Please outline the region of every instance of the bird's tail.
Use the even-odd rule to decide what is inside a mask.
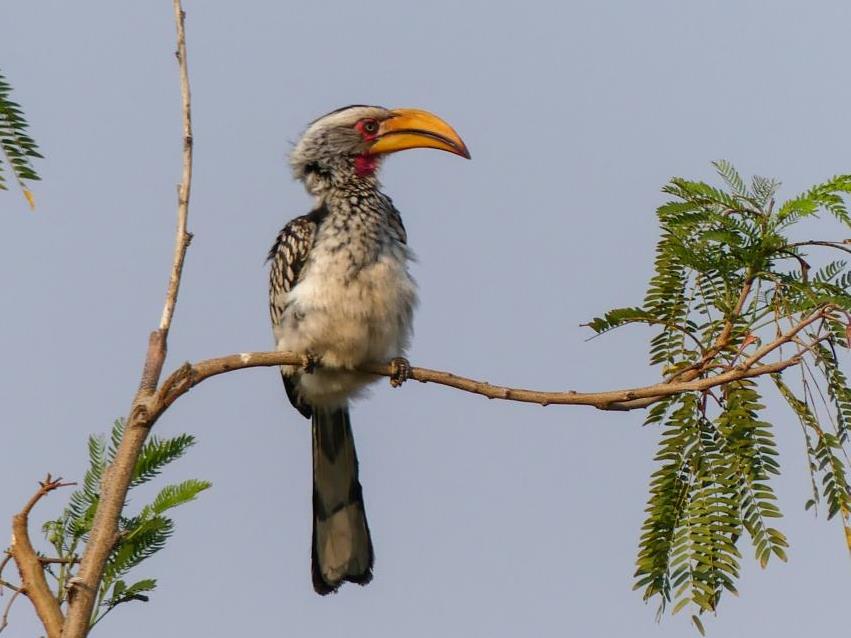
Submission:
[[[344,580],[364,585],[372,579],[373,551],[358,474],[358,464],[348,409],[344,407],[334,409],[314,407],[312,418],[313,448],[313,513],[312,572],[314,588],[320,594],[324,595],[335,591]]]

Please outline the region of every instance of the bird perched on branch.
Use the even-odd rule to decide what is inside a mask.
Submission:
[[[372,578],[373,550],[365,511],[349,414],[349,401],[377,377],[356,371],[361,365],[392,361],[395,373],[390,382],[397,385],[406,379],[408,367],[403,355],[410,339],[417,290],[406,264],[411,257],[402,220],[391,199],[380,191],[377,171],[386,154],[413,148],[435,148],[470,158],[464,142],[447,123],[427,111],[356,105],[339,109],[311,122],[289,158],[294,175],[315,198],[314,210],[289,222],[280,232],[270,252],[270,309],[277,350],[303,353],[306,366],[281,366],[283,381],[290,402],[304,417],[312,419],[313,463],[313,509],[312,572],[314,588],[320,595],[335,591],[344,580],[366,585]]]

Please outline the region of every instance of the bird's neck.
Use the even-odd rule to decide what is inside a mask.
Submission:
[[[321,202],[326,208],[331,216],[339,219],[352,218],[383,220],[385,216],[385,198],[378,189],[377,184],[366,184],[358,183],[330,189],[323,194]]]
[[[321,202],[340,195],[359,195],[377,191],[380,185],[376,175],[379,163],[378,159],[361,156],[336,158],[333,163],[311,164],[306,165],[299,176],[303,182],[308,192],[316,197]]]
[[[341,188],[332,189],[325,193],[322,203],[328,213],[320,226],[314,250],[321,247],[335,256],[336,263],[342,267],[348,280],[353,277],[364,267],[376,263],[380,256],[394,241],[393,229],[390,227],[387,200],[376,187],[351,189]]]

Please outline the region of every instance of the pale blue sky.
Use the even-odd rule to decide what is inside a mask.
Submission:
[[[511,385],[598,390],[654,382],[658,373],[647,366],[646,333],[631,329],[589,342],[580,324],[609,307],[640,302],[652,264],[660,186],[672,175],[712,179],[710,160],[729,158],[743,171],[782,178],[785,197],[837,172],[848,172],[849,2],[795,2],[214,2],[186,1],[189,54],[194,103],[196,167],[190,225],[194,235],[171,339],[169,369],[185,360],[270,347],[264,257],[279,227],[311,206],[283,160],[308,120],[349,102],[428,108],[451,121],[471,148],[473,162],[426,150],[404,153],[389,160],[382,181],[405,217],[421,292],[412,362]],[[96,636],[588,636],[676,637],[693,634],[686,614],[655,624],[653,607],[631,591],[634,559],[658,431],[640,426],[644,415],[501,403],[435,386],[378,387],[353,413],[368,512],[377,554],[374,583],[320,599],[309,585],[310,463],[308,424],[288,405],[276,370],[258,369],[209,380],[175,405],[156,427],[161,435],[192,432],[200,444],[164,478],[209,478],[215,488],[177,514],[177,532],[170,546],[137,573],[161,581],[149,604],[126,605],[97,627]],[[172,247],[181,130],[171,2],[6,2],[0,7],[0,60],[47,158],[39,164],[38,213],[30,214],[18,194],[0,194],[0,288],[5,292],[0,383],[4,407],[0,514],[9,520],[47,470],[73,480],[82,476],[85,437],[124,415],[136,385],[148,331],[158,322]],[[771,400],[785,471],[776,483],[791,544],[790,562],[762,570],[746,559],[738,598],[728,597],[706,628],[716,637],[838,635],[846,630],[851,568],[839,526],[803,512],[808,484],[798,425]],[[16,603],[8,635],[36,636],[37,624],[25,601]],[[38,522],[57,512],[64,497],[52,494],[34,513]]]

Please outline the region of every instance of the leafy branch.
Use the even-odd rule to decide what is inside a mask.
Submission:
[[[29,539],[28,516],[35,504],[49,492],[72,484],[48,476],[24,508],[14,519],[12,543],[4,560],[0,562],[0,577],[7,560],[14,558],[22,578],[19,587],[0,579],[0,584],[31,599],[49,635],[58,635],[65,621],[63,606],[67,606],[77,580],[78,550],[89,540],[106,470],[115,460],[117,445],[123,435],[125,425],[121,419],[114,423],[109,444],[104,437],[92,436],[88,440],[89,465],[81,485],[71,494],[68,505],[57,519],[46,522],[42,527],[45,536],[55,552],[55,556],[47,557],[37,554]],[[210,487],[210,482],[191,479],[161,489],[154,499],[134,516],[122,516],[109,559],[98,587],[97,601],[89,626],[94,625],[120,604],[135,601],[148,601],[147,594],[156,588],[156,579],[144,578],[128,585],[125,580],[126,576],[148,558],[162,549],[174,530],[174,521],[165,513],[195,499],[200,492]],[[194,437],[185,434],[164,440],[154,436],[145,443],[132,475],[131,488],[141,486],[156,478],[166,466],[183,456],[195,442]],[[10,600],[0,626],[6,624]]]
[[[121,603],[147,599],[146,593],[155,590],[155,579],[143,579],[128,586],[124,579],[130,571],[162,548],[174,530],[174,523],[165,513],[169,510],[194,500],[200,492],[210,487],[209,482],[190,479],[179,484],[164,486],[150,504],[143,507],[136,516],[121,516],[116,539],[99,586],[95,608],[91,621],[91,627]],[[93,525],[94,515],[99,503],[102,483],[107,468],[114,462],[125,427],[122,419],[114,422],[109,442],[104,437],[92,436],[88,440],[89,465],[80,488],[71,494],[68,505],[60,517],[44,524],[43,531],[58,556],[51,561],[59,564],[58,572],[54,576],[56,583],[56,597],[61,605],[65,603],[74,580],[79,548],[88,541]],[[146,442],[132,472],[130,489],[146,484],[158,476],[167,465],[182,457],[195,442],[194,436],[184,434],[164,440],[153,436]]]
[[[839,175],[776,207],[774,199],[779,183],[758,176],[748,185],[728,161],[714,165],[728,190],[675,177],[663,190],[675,198],[657,210],[662,235],[657,247],[656,269],[641,307],[614,309],[587,324],[599,334],[628,324],[640,323],[659,329],[651,341],[650,364],[661,366],[668,385],[712,379],[725,371],[746,369],[771,353],[805,372],[799,397],[778,370],[769,376],[803,426],[814,486],[813,505],[822,497],[828,504],[828,519],[839,514],[851,550],[851,490],[848,483],[848,426],[851,415],[851,391],[839,366],[834,347],[848,347],[851,273],[844,259],[830,261],[813,273],[804,250],[817,247],[848,254],[847,243],[832,240],[791,241],[789,229],[825,211],[851,229],[844,197],[851,191],[851,175]],[[702,632],[701,614],[716,611],[724,590],[734,593],[739,571],[741,537],[748,535],[756,558],[764,568],[772,556],[785,560],[788,541],[771,521],[782,516],[771,481],[780,472],[772,424],[764,419],[761,389],[754,376],[726,381],[717,396],[708,387],[674,396],[627,403],[631,406],[654,406],[645,422],[663,426],[639,548],[635,587],[648,599],[657,598],[660,615],[670,603],[674,614],[690,605],[695,626]],[[816,411],[812,385],[821,396],[821,384],[826,387],[834,417]]]
[[[5,161],[21,189],[31,208],[35,206],[34,196],[25,182],[40,179],[31,162],[32,158],[42,158],[35,141],[27,134],[28,125],[19,104],[11,100],[11,86],[1,72],[0,75],[0,143]],[[0,190],[7,190],[4,174],[4,163],[0,161]]]

